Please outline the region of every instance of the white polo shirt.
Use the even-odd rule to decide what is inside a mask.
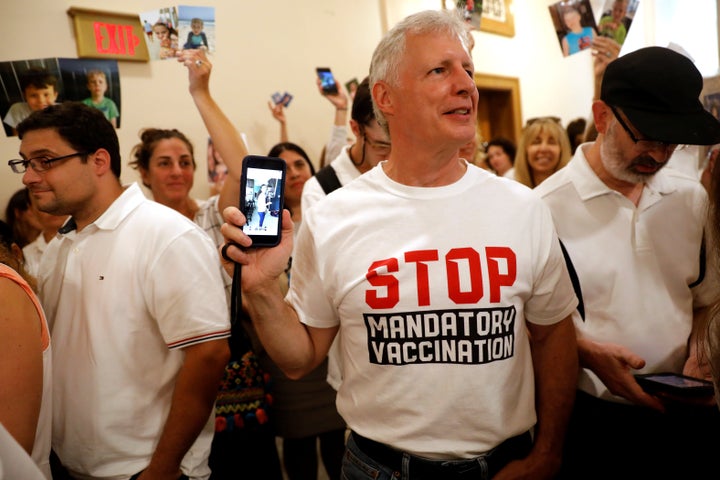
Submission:
[[[34,276],[37,276],[40,260],[48,244],[44,237],[43,233],[41,232],[34,241],[22,248],[25,262],[25,268],[27,272]]]
[[[669,371],[681,373],[687,354],[687,343],[692,326],[693,308],[708,305],[712,298],[712,286],[715,282],[714,268],[707,267],[704,281],[698,287],[689,288],[700,276],[700,252],[707,212],[707,194],[698,181],[680,172],[667,168],[660,171],[646,183],[637,207],[630,200],[605,185],[590,168],[581,145],[569,164],[534,189],[550,207],[559,237],[567,249],[579,278],[585,310],[585,321],[575,312],[575,324],[579,334],[594,341],[615,343],[625,346],[645,360],[647,365],[638,373]],[[579,389],[595,396],[612,401],[626,402],[619,397],[612,395],[594,373],[582,368],[579,383]]]
[[[78,478],[126,478],[147,466],[160,436],[170,408],[175,381],[184,359],[183,347],[230,336],[230,325],[217,252],[211,240],[197,225],[174,210],[147,199],[137,184],[133,184],[94,222],[79,232],[75,230],[60,235],[57,241],[51,242],[42,258],[39,275],[41,296],[51,328],[53,343],[54,382],[53,447],[66,467]],[[213,434],[212,419],[209,415],[207,425],[183,461],[183,472],[193,478],[205,478],[209,473],[207,459]]]

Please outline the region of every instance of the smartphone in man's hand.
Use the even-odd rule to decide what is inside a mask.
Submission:
[[[253,247],[271,247],[280,243],[282,227],[282,213],[284,202],[284,186],[286,171],[286,165],[284,160],[277,158],[249,155],[244,158],[242,166],[240,208],[246,217],[246,223],[243,227],[243,231],[251,238]]]

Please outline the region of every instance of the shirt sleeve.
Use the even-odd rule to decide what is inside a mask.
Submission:
[[[151,278],[148,284],[148,306],[157,322],[163,337],[169,348],[181,348],[211,340],[228,337],[230,333],[229,314],[220,269],[219,256],[210,238],[199,228],[193,228],[180,235],[161,252],[151,270]]]

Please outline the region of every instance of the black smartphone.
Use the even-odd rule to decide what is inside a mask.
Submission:
[[[317,67],[316,71],[321,83],[322,90],[324,94],[338,94],[338,89],[336,81],[330,69],[326,67]]]
[[[252,247],[271,247],[280,243],[282,227],[282,213],[284,202],[284,187],[286,171],[286,164],[284,160],[278,158],[250,155],[243,158],[241,182],[240,208],[247,219],[242,231],[252,239]]]
[[[715,393],[712,382],[706,380],[668,372],[663,373],[641,374],[634,375],[637,381],[644,391],[651,394],[662,393],[685,397],[696,397],[711,396]]]

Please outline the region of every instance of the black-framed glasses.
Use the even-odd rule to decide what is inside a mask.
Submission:
[[[360,132],[364,142],[376,151],[381,152],[388,153],[391,149],[391,143],[385,141],[379,140],[375,140],[369,137],[366,132],[364,126],[360,125]]]
[[[531,125],[539,121],[551,121],[557,124],[561,125],[561,120],[559,117],[555,116],[544,116],[540,117],[534,117],[526,120],[526,127]]]
[[[638,139],[621,116],[620,116],[616,107],[609,106],[614,115],[624,130],[628,135],[635,145],[637,147],[644,151],[651,150],[662,150],[669,154],[671,154],[674,150],[678,148],[678,144],[673,144],[660,141],[644,139]]]
[[[92,152],[76,152],[66,155],[52,158],[42,157],[38,157],[25,160],[26,159],[14,159],[7,162],[15,174],[16,173],[21,174],[27,171],[28,166],[38,173],[44,172],[50,169],[53,163],[62,160],[71,158],[77,156],[87,156]]]

